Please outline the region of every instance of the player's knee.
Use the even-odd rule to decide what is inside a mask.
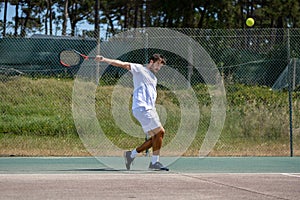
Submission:
[[[152,137],[159,137],[163,138],[165,133],[165,129],[162,127],[160,127],[154,130],[149,132],[148,134]]]
[[[159,137],[163,138],[165,133],[165,129],[163,128],[161,128],[161,129],[158,134],[159,134]]]

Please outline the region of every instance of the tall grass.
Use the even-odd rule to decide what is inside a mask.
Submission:
[[[0,108],[1,112],[0,129],[0,155],[89,155],[78,136],[72,114],[72,93],[74,80],[70,79],[46,78],[35,79],[23,77],[8,79],[0,83]],[[286,92],[274,92],[265,87],[236,85],[227,85],[226,89],[227,95],[227,115],[225,125],[220,137],[211,155],[285,155],[289,155],[289,120],[288,97]],[[116,125],[112,115],[111,102],[113,86],[99,86],[96,93],[96,107],[99,124],[107,136],[113,143],[121,148],[132,148],[143,142],[143,138],[135,138],[125,133]],[[207,88],[200,84],[194,87],[198,100],[201,117],[196,137],[185,155],[197,155],[209,125],[211,103]],[[175,94],[168,90],[160,89],[157,102],[166,109],[167,115],[165,126],[167,132],[164,142],[164,146],[174,138],[180,122],[180,105]],[[294,126],[297,131],[300,127],[299,100],[299,93],[294,93]],[[300,136],[296,132],[294,140],[295,155],[300,154]]]
[[[3,133],[13,134],[38,135],[58,135],[75,134],[74,129],[73,121],[71,113],[71,106],[72,82],[71,80],[57,79],[39,79],[19,78],[17,79],[4,82],[0,82],[0,86],[1,102],[0,106],[1,112],[0,132]]]

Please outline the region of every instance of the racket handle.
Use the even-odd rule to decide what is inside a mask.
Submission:
[[[96,61],[101,61],[105,58],[104,57],[99,55],[95,57],[88,57],[91,59],[96,59]]]

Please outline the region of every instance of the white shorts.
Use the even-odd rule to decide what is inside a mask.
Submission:
[[[143,130],[146,134],[150,131],[161,126],[161,123],[158,115],[155,109],[146,110],[145,108],[137,108],[132,111],[134,116],[140,123],[143,129]]]

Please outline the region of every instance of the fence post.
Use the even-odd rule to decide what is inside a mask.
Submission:
[[[289,74],[288,78],[289,80],[288,85],[289,87],[288,91],[289,95],[289,116],[290,134],[290,157],[293,157],[293,120],[292,116],[293,112],[292,95],[294,88],[295,81],[294,83],[294,81],[296,65],[296,58],[293,58],[288,67],[288,74]]]
[[[193,39],[189,38],[188,51],[188,56],[187,54],[188,58],[187,57],[188,61],[187,59],[188,62],[187,71],[188,85],[187,85],[189,89],[191,86],[191,79],[193,72],[193,65],[192,67],[193,59],[193,51],[191,43],[192,45],[192,40]]]
[[[148,53],[149,45],[149,36],[147,32],[146,31],[147,31],[145,28],[145,32],[146,32],[145,35],[145,63],[144,63],[145,65],[148,64],[149,60],[149,51]],[[149,149],[146,149],[145,151],[145,155],[146,157],[150,156],[150,154]],[[145,142],[146,141],[150,138],[148,134],[146,134],[145,138]]]
[[[290,55],[290,30],[288,27],[287,32],[287,58],[289,62],[291,60]]]
[[[100,75],[100,64],[101,63],[97,62],[96,67],[96,78],[95,82],[98,86],[99,83]],[[98,35],[97,40],[97,50],[96,54],[99,55],[101,54],[101,44],[100,33],[96,34]]]

